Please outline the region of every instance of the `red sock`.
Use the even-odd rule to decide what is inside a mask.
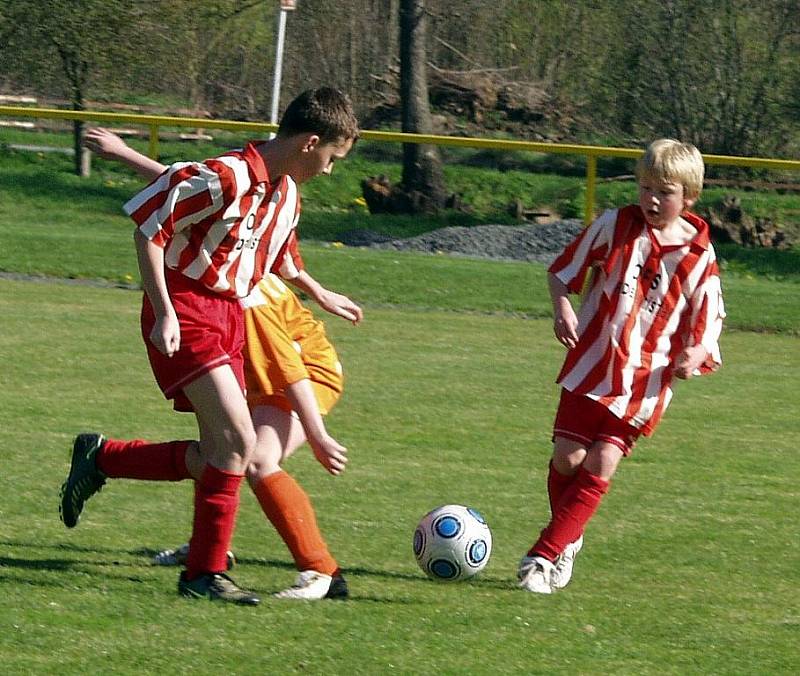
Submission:
[[[307,494],[297,482],[286,472],[279,471],[264,478],[252,488],[265,514],[276,529],[291,552],[298,570],[312,570],[328,575],[335,575],[338,571],[338,565],[331,555],[318,527],[313,507]]]
[[[134,440],[128,441],[107,439],[98,454],[96,461],[98,469],[108,477],[163,481],[178,481],[191,478],[186,466],[185,458],[187,449],[192,442],[187,440],[162,443],[153,443],[142,440]]]
[[[567,489],[575,478],[577,474],[569,475],[562,474],[555,469],[551,460],[549,467],[549,472],[547,482],[548,493],[551,510],[551,515],[555,514],[562,497]]]
[[[539,555],[553,562],[558,557],[567,545],[576,540],[582,535],[586,524],[598,508],[604,494],[608,491],[609,482],[580,467],[574,480],[564,493],[555,513],[547,527],[543,529],[538,540],[528,552],[528,556]]]
[[[243,476],[224,471],[207,464],[200,478],[195,484],[194,516],[192,537],[186,566],[188,579],[193,579],[207,573],[224,573],[227,569],[226,553],[229,549],[234,528],[239,501],[239,489]]]

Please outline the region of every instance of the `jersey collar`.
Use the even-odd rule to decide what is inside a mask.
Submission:
[[[251,170],[256,182],[269,184],[271,182],[268,170],[260,153],[257,148],[265,141],[252,141],[247,143],[243,151],[243,156]]]
[[[696,214],[689,212],[685,212],[681,215],[697,229],[697,234],[689,243],[691,248],[703,251],[708,250],[710,246],[710,229],[706,221]]]
[[[698,253],[708,250],[711,244],[710,239],[710,229],[706,221],[699,216],[691,212],[685,211],[680,215],[697,229],[697,233],[694,237],[688,244],[691,249]],[[649,227],[642,211],[638,205],[635,205],[637,217],[645,231],[649,232]],[[657,243],[654,237],[651,237],[651,241]]]

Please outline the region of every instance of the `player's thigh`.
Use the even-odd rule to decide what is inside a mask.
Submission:
[[[192,404],[196,414],[201,435],[201,445],[208,461],[213,465],[221,469],[239,472],[243,471],[255,446],[256,437],[250,413],[243,393],[235,374],[229,365],[223,365],[212,370],[189,383],[183,389]]]

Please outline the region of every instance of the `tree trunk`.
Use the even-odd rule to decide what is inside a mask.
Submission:
[[[400,76],[402,111],[402,132],[430,134],[432,129],[427,78],[426,38],[427,18],[424,0],[401,0],[400,9]],[[444,206],[446,197],[440,157],[435,146],[405,143],[403,149],[402,189],[410,196],[412,211],[434,211]]]

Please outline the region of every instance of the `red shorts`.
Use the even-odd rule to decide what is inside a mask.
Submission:
[[[574,394],[563,387],[553,430],[553,437],[563,437],[583,444],[587,449],[594,443],[600,441],[612,444],[621,449],[626,457],[630,454],[641,432],[636,428],[624,422],[603,405],[586,396]]]
[[[180,324],[180,349],[171,357],[165,356],[154,347],[149,337],[155,322],[153,309],[145,293],[141,313],[141,328],[151,366],[157,382],[165,397],[174,400],[174,410],[190,412],[195,410],[182,389],[189,383],[219,366],[230,365],[244,392],[243,356],[244,334],[243,311],[237,298],[225,297],[213,292],[198,282],[178,272],[166,269],[166,276],[170,297]]]

